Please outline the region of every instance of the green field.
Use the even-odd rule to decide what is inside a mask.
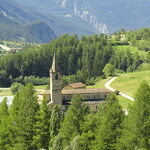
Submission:
[[[0,96],[12,96],[12,93],[10,89],[5,89],[1,90],[0,88]]]
[[[140,71],[131,73],[127,73],[121,74],[120,75],[111,85],[111,87],[112,87],[122,92],[134,97],[137,89],[138,89],[139,86],[142,81],[145,80],[150,84],[150,70],[146,70],[148,71]]]
[[[120,105],[121,105],[123,109],[127,109],[130,103],[131,105],[133,102],[119,95],[117,97]],[[101,79],[94,84],[96,85],[86,87],[89,88],[105,88],[104,84],[112,77],[110,77],[106,79]]]
[[[129,105],[133,104],[133,101],[127,99],[119,95],[117,97],[120,105],[121,105],[123,109],[127,109]]]
[[[142,60],[146,60],[147,52],[140,50],[138,50],[138,48],[134,46],[128,45],[123,45],[121,46],[115,46],[116,50],[121,51],[127,51],[127,50],[131,52],[133,54],[138,53]]]
[[[34,89],[43,90],[47,90],[47,86],[49,85],[41,85],[39,86],[34,86]]]
[[[6,89],[0,89],[0,96],[12,96],[13,95],[10,89],[10,88]],[[40,86],[34,86],[34,89],[41,90],[46,90],[47,89],[47,85],[42,85]]]
[[[110,77],[106,79],[100,79],[94,84],[96,85],[91,86],[87,86],[87,88],[105,88],[104,85],[110,78]]]

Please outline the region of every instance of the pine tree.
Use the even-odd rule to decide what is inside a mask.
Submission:
[[[52,145],[53,144],[49,149],[50,150],[63,150],[62,136],[59,134],[58,135],[54,137],[53,141]]]
[[[128,116],[127,117],[125,120],[124,125],[123,133],[122,137],[118,140],[118,146],[117,144],[118,149],[123,150],[131,150],[135,149],[144,150],[149,150],[150,148],[150,87],[145,81],[143,82],[142,82],[138,90],[137,91],[135,101],[133,105],[133,106],[130,107]]]
[[[49,146],[50,133],[49,129],[50,119],[50,109],[47,104],[47,100],[45,99],[43,99],[41,106],[40,104],[40,109],[37,113],[36,118],[36,123],[34,127],[35,129],[35,134],[33,138],[33,143],[34,143],[36,148],[39,149],[43,149],[48,150]]]
[[[99,75],[101,72],[101,68],[100,63],[101,65],[102,52],[99,50],[97,50],[95,56],[93,67],[94,72],[93,70],[93,77],[95,75]]]
[[[98,113],[92,112],[84,116],[84,120],[85,119],[81,124],[81,130],[82,134],[75,137],[73,139],[70,145],[70,148],[76,150],[76,149],[85,150],[92,150],[93,146],[94,144],[95,146],[95,141],[97,129],[98,128],[99,120]]]
[[[118,102],[117,98],[113,95],[115,94],[112,94],[107,98],[105,106],[103,109],[104,113],[102,112],[100,113],[104,116],[99,117],[101,118],[101,122],[99,127],[98,128],[96,139],[96,143],[95,150],[114,150],[117,142],[117,140],[120,136],[121,135],[122,123],[124,116],[123,110],[122,109]]]
[[[69,145],[71,141],[72,141],[74,137],[80,134],[81,134],[81,128],[80,130],[81,125],[81,121],[85,120],[84,119],[84,116],[86,111],[84,110],[86,110],[84,105],[82,105],[82,97],[79,95],[75,95],[72,99],[71,104],[72,104],[68,109],[65,115],[65,117],[60,129],[60,133],[62,137],[63,145],[64,148]]]
[[[11,110],[11,129],[12,133],[10,135],[11,140],[12,138],[12,143],[11,147],[15,149],[19,149],[24,150],[32,149],[36,148],[33,146],[33,135],[35,134],[34,129],[34,125],[36,121],[36,114],[39,109],[39,106],[37,101],[37,97],[34,92],[33,87],[31,84],[27,84],[23,89],[22,91],[18,92],[14,99]]]
[[[50,149],[54,148],[53,149],[55,148],[53,147],[55,142],[54,143],[54,138],[56,141],[55,136],[57,136],[58,135],[60,127],[61,122],[62,124],[63,118],[63,113],[61,109],[61,106],[57,105],[54,105],[53,109],[52,110],[50,122],[50,130],[49,128],[50,132],[50,138],[49,145]]]
[[[4,100],[3,100],[1,105],[0,106],[0,149],[3,150],[7,150],[8,146],[9,142],[10,144],[9,137],[9,129],[8,131],[9,127],[9,122],[10,124],[9,119],[9,115],[7,103],[7,99],[5,97]]]
[[[9,146],[10,148],[14,147],[15,142],[16,144],[16,139],[18,132],[17,133],[18,129],[18,120],[19,110],[21,102],[20,93],[18,92],[14,97],[12,104],[9,109],[10,115],[10,123],[9,134],[9,138],[11,142]]]

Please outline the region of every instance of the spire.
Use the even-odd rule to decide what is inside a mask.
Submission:
[[[50,70],[50,71],[55,72],[59,71],[58,70],[56,59],[55,52],[53,58],[52,66]]]

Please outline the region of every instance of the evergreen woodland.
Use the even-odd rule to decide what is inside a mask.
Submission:
[[[49,69],[51,65],[54,51],[56,54],[58,65],[61,71],[62,75],[70,77],[66,78],[63,78],[63,84],[67,84],[69,82],[80,81],[88,84],[91,78],[104,75],[103,70],[106,65],[110,63],[112,65],[112,68],[120,70],[124,72],[131,72],[136,70],[140,66],[143,61],[138,54],[133,54],[129,51],[119,52],[116,51],[108,36],[102,34],[100,35],[88,36],[84,36],[79,39],[76,35],[72,36],[65,35],[54,40],[48,44],[30,48],[26,48],[19,52],[12,54],[7,54],[4,56],[0,57],[0,86],[5,87],[10,86],[11,83],[15,82],[19,82],[25,84],[28,82],[32,83],[35,85],[47,84],[48,80],[44,77],[49,77]]]
[[[144,80],[136,93],[135,101],[128,111],[128,115],[125,115],[116,97],[113,93],[109,95],[103,103],[99,105],[97,112],[91,110],[85,105],[82,102],[82,97],[79,95],[75,95],[72,99],[71,104],[68,108],[66,112],[62,111],[60,106],[56,105],[52,107],[48,106],[45,98],[39,105],[36,94],[31,84],[27,84],[23,89],[16,93],[14,98],[13,103],[9,108],[7,105],[7,99],[4,99],[0,106],[0,150],[38,150],[42,149],[49,150],[150,150],[150,87]]]

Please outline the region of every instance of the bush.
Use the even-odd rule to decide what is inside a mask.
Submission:
[[[95,78],[93,77],[91,78],[86,80],[86,84],[89,85],[95,85]]]
[[[10,87],[12,94],[16,94],[18,91],[22,90],[23,86],[21,83],[14,82],[11,86],[11,89]]]

